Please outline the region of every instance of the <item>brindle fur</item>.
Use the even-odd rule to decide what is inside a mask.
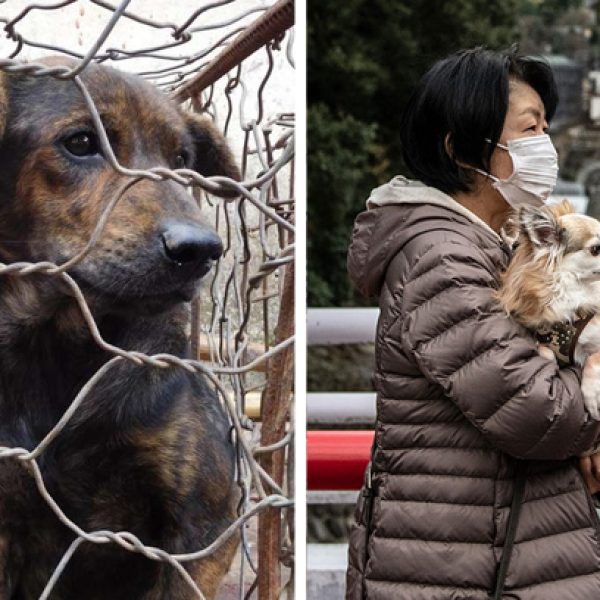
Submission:
[[[147,544],[180,554],[207,546],[234,518],[237,501],[233,476],[234,457],[226,414],[204,380],[177,368],[160,369],[136,366],[123,360],[101,380],[64,431],[38,459],[47,487],[68,517],[86,530],[130,531]],[[76,163],[61,150],[60,141],[68,132],[92,125],[83,98],[72,82],[3,74],[0,80],[0,257],[3,262],[48,260],[59,263],[84,248],[105,205],[128,179],[117,174],[102,157],[90,164]],[[99,242],[87,259],[70,273],[81,285],[103,337],[113,345],[150,354],[165,353],[187,356],[185,303],[201,273],[189,271],[174,275],[158,258],[157,226],[169,218],[201,223],[196,202],[176,183],[143,180],[130,188],[116,207]],[[33,449],[53,426],[87,380],[111,356],[99,348],[91,338],[72,297],[56,278],[37,274],[27,278],[0,276],[0,445]],[[207,121],[184,113],[161,92],[137,78],[105,67],[90,66],[82,75],[100,113],[120,163],[130,168],[175,167],[174,158],[184,148],[194,168],[205,175],[222,174],[240,178],[223,138]],[[75,535],[56,518],[41,498],[26,467],[11,459],[0,460],[0,600],[36,600]],[[180,575],[171,567],[114,546],[85,543],[76,552],[52,594],[52,600],[183,600],[194,597]],[[208,599],[212,598],[231,561],[237,542],[233,540],[211,558],[186,565]]]

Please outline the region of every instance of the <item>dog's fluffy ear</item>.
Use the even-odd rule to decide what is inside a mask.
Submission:
[[[552,204],[549,208],[554,216],[557,218],[565,215],[575,213],[575,209],[569,200],[563,199],[562,201],[556,204]]]
[[[224,137],[209,117],[203,116],[188,112],[183,115],[190,130],[194,144],[196,158],[192,168],[206,177],[220,175],[229,177],[240,182],[241,175],[233,155]],[[233,191],[219,194],[226,197],[238,196],[237,192]]]
[[[531,241],[535,246],[542,247],[548,247],[560,245],[561,240],[561,228],[554,214],[547,208],[538,208],[527,206],[523,206],[519,212],[518,219],[521,230]]]

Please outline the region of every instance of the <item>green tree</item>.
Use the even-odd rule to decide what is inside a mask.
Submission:
[[[351,305],[357,303],[346,275],[345,257],[354,218],[363,207],[370,189],[398,173],[407,173],[401,162],[398,131],[401,108],[420,77],[434,61],[458,49],[480,45],[496,48],[509,47],[516,39],[516,0],[495,1],[485,0],[349,0],[341,2],[308,0],[307,56],[308,90],[308,304],[312,306]]]

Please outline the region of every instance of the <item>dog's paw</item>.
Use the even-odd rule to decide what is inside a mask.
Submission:
[[[543,344],[539,344],[538,347],[538,351],[539,355],[549,360],[551,360],[556,363],[557,363],[557,359],[555,354],[553,350],[548,346]]]
[[[593,419],[600,421],[600,355],[596,354],[591,356],[587,359],[584,367],[581,388],[585,406]]]

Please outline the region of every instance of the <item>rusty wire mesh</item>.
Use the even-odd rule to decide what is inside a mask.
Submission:
[[[73,293],[95,342],[112,356],[81,390],[57,424],[34,449],[0,447],[0,459],[26,461],[40,493],[57,516],[77,536],[49,580],[41,598],[48,598],[72,556],[83,543],[113,543],[154,560],[167,562],[177,569],[198,598],[205,597],[182,565],[213,553],[230,535],[242,535],[235,597],[251,597],[259,580],[257,572],[281,561],[286,564],[277,589],[263,589],[260,598],[292,597],[293,549],[292,505],[293,479],[289,468],[286,473],[259,459],[277,454],[282,464],[292,457],[293,430],[289,420],[290,406],[293,297],[294,222],[293,103],[293,29],[280,33],[245,60],[236,60],[235,45],[240,36],[253,36],[253,24],[270,13],[273,3],[259,0],[221,0],[206,2],[155,3],[150,0],[123,0],[117,6],[103,0],[68,0],[26,5],[21,1],[0,1],[0,17],[8,38],[0,47],[0,69],[36,77],[53,77],[71,80],[85,100],[97,132],[104,157],[126,182],[105,209],[85,249],[60,266],[49,262],[0,264],[0,275],[25,276],[41,272],[64,280]],[[129,532],[85,531],[68,518],[47,491],[37,459],[63,430],[97,382],[120,360],[160,368],[182,368],[209,379],[229,413],[237,452],[236,479],[242,494],[237,521],[209,546],[184,555],[171,555],[159,548],[149,547]],[[111,346],[101,336],[81,290],[67,272],[89,254],[125,190],[142,179],[172,180],[190,188],[224,240],[225,252],[191,311],[192,359],[182,359],[165,353],[152,356]],[[125,168],[117,162],[94,102],[78,75],[93,61],[128,69],[155,83],[190,109],[212,115],[240,157],[242,183],[225,177],[204,177],[188,169],[171,170],[160,167],[142,171]],[[257,556],[256,545],[246,540],[250,518],[266,510],[279,533],[275,556]],[[276,402],[277,424],[263,423],[262,429],[246,415],[269,385]],[[73,19],[75,43],[69,48],[43,36],[50,30],[48,19],[59,16],[63,24]],[[137,43],[134,49],[111,44],[119,28],[134,29],[127,40],[136,39],[135,31],[152,30],[152,44]],[[81,60],[74,68],[36,64],[34,58],[47,54],[60,54]],[[220,189],[235,190],[240,196],[232,201],[214,197],[211,193]],[[223,55],[233,52],[235,68],[223,67]],[[178,19],[167,17],[170,10],[178,13]],[[43,14],[44,27],[35,26]],[[287,353],[286,361],[276,361]]]

